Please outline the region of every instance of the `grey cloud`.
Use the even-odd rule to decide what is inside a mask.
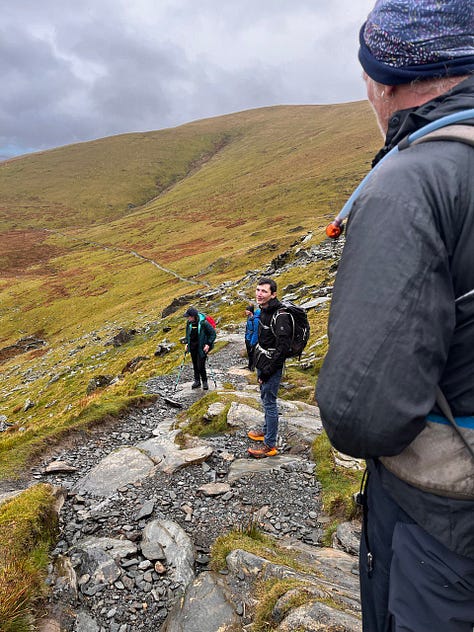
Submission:
[[[0,69],[3,87],[0,97],[0,154],[19,153],[125,132],[164,128],[200,118],[268,105],[291,103],[324,103],[364,98],[355,52],[358,26],[365,17],[370,0],[354,0],[349,11],[348,3],[342,0],[320,3],[309,0],[240,0],[224,3],[213,0],[161,0],[158,6],[155,0],[88,0],[72,5],[59,0],[23,0],[19,3],[9,3],[2,16],[0,31]]]

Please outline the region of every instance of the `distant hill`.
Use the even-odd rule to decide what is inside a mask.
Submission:
[[[145,247],[148,252],[174,260],[181,257],[176,248],[176,232],[186,251],[202,250],[194,240],[202,238],[204,249],[214,249],[216,233],[224,225],[233,238],[242,231],[231,229],[247,224],[249,233],[270,221],[286,227],[295,221],[309,227],[320,214],[330,215],[338,208],[353,185],[367,170],[370,158],[380,140],[367,101],[333,106],[286,106],[265,108],[194,122],[180,127],[153,132],[126,134],[68,146],[13,159],[0,164],[0,232],[4,237],[0,249],[5,259],[5,242],[19,234],[30,246],[23,262],[15,244],[16,256],[2,260],[2,268],[20,272],[29,265],[28,257],[41,260],[47,258],[47,244],[35,234],[27,237],[27,231],[46,228],[92,234],[119,245]],[[170,219],[180,228],[174,232],[171,254],[167,242],[157,245],[157,236],[163,237],[163,226],[169,229]],[[181,230],[192,219],[194,226],[192,239]]]
[[[15,158],[0,164],[0,349],[9,347],[23,337],[33,335],[45,340],[46,346],[9,359],[2,367],[4,375],[0,393],[0,413],[26,424],[25,441],[35,442],[34,436],[50,436],[75,420],[96,401],[85,396],[86,366],[105,373],[118,372],[124,357],[112,350],[103,361],[104,337],[114,329],[137,325],[146,331],[172,301],[241,277],[249,270],[259,270],[301,236],[312,231],[312,244],[324,240],[324,227],[370,167],[370,162],[381,140],[367,101],[327,106],[284,106],[264,108],[198,121],[172,129],[115,136]],[[240,306],[231,299],[219,308],[222,322],[241,317]],[[144,335],[134,351],[148,354],[154,342]],[[122,387],[121,398],[138,392],[138,378]],[[30,397],[36,400],[36,407],[24,413],[24,401]],[[6,448],[16,443],[1,436]],[[177,341],[179,329],[169,335]]]

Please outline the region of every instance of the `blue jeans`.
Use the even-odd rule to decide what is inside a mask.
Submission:
[[[264,436],[264,441],[267,446],[272,447],[276,445],[278,430],[278,417],[277,396],[282,374],[282,369],[279,369],[270,377],[268,381],[260,385],[261,399],[265,417],[263,429]],[[257,370],[258,378],[261,372]]]

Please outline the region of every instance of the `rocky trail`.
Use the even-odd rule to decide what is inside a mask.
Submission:
[[[223,334],[228,346],[210,356],[210,387],[220,395],[233,395],[226,419],[233,432],[200,439],[188,438],[185,444],[174,441],[179,432],[177,416],[203,395],[202,390],[191,390],[192,367],[186,364],[175,393],[176,375],[154,378],[147,383],[147,391],[159,395],[155,404],[129,413],[117,422],[55,451],[32,471],[33,481],[47,481],[61,490],[60,531],[48,580],[51,587],[47,613],[41,627],[41,632],[218,632],[254,629],[255,581],[272,577],[293,582],[272,608],[270,630],[333,630],[353,632],[361,631],[357,567],[357,524],[340,525],[335,548],[322,548],[319,542],[328,519],[321,510],[319,484],[314,476],[309,444],[322,431],[317,408],[303,403],[280,400],[281,430],[279,456],[258,461],[247,457],[247,430],[259,423],[262,415],[251,402],[259,402],[258,388],[248,384],[242,351],[242,334]],[[210,548],[216,538],[237,527],[243,530],[253,525],[274,538],[300,562],[299,570],[238,549],[227,555],[227,568],[219,572],[210,570]],[[223,411],[224,403],[217,401],[210,405],[206,414],[210,419]]]

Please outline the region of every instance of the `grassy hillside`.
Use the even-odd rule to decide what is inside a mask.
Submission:
[[[84,427],[107,414],[115,414],[141,396],[143,382],[153,373],[170,371],[182,358],[181,345],[163,359],[154,359],[153,351],[164,338],[177,343],[183,331],[182,308],[163,321],[161,311],[176,298],[212,288],[224,281],[241,279],[247,270],[261,269],[303,234],[313,231],[312,244],[322,242],[324,227],[369,168],[371,157],[379,144],[379,135],[367,102],[329,106],[287,106],[259,109],[192,123],[174,129],[138,134],[128,134],[35,154],[0,163],[0,413],[16,424],[11,431],[0,434],[0,478],[18,472],[31,457],[72,427]],[[222,302],[218,296],[209,306],[222,325],[242,319],[241,298],[234,289]],[[281,277],[280,286],[302,280],[315,286],[327,282],[329,263],[322,262]],[[120,380],[106,389],[87,395],[87,383],[96,374],[121,375]],[[29,334],[45,340],[45,346],[23,353],[3,350]],[[122,326],[139,331],[132,341],[120,348],[105,344]],[[138,355],[148,357],[134,373],[121,374],[126,362]],[[312,324],[316,336],[324,333],[325,315],[323,311]],[[252,289],[242,285],[241,291],[252,299]]]

